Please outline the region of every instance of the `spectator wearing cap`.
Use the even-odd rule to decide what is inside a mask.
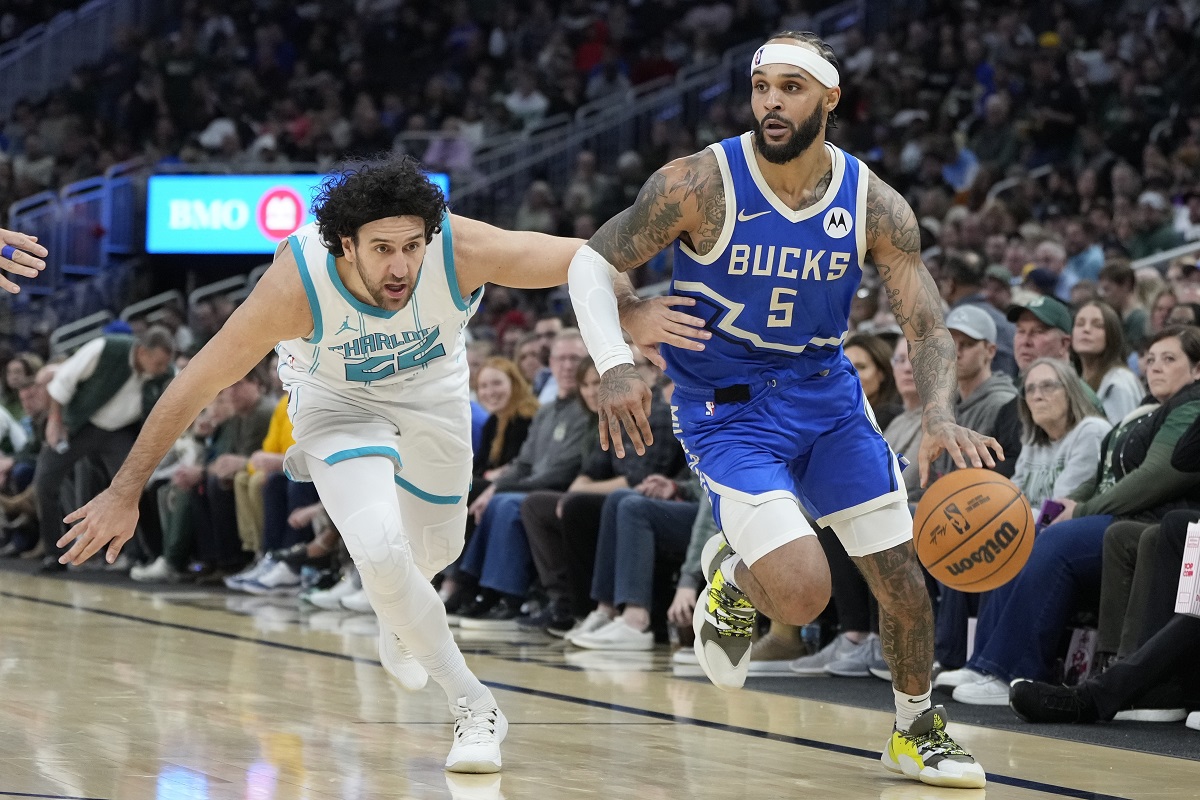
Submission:
[[[168,330],[152,326],[139,338],[119,335],[101,337],[89,342],[59,366],[48,388],[51,399],[43,445],[35,470],[35,491],[40,509],[41,538],[45,556],[42,566],[44,571],[57,571],[67,568],[57,560],[63,551],[56,545],[63,532],[63,510],[59,508],[60,489],[78,461],[86,457],[99,458],[111,478],[129,453],[143,420],[171,378],[171,365],[174,358],[174,340]]]
[[[1097,284],[1098,295],[1108,303],[1121,317],[1125,341],[1133,348],[1138,348],[1146,336],[1149,319],[1149,315],[1139,302],[1136,291],[1136,276],[1128,263],[1117,261],[1109,264],[1101,270]]]
[[[1134,215],[1134,235],[1125,243],[1132,259],[1143,258],[1178,246],[1184,242],[1182,235],[1174,227],[1169,203],[1162,193],[1152,191],[1144,191],[1138,198],[1136,211]]]
[[[992,365],[997,348],[997,326],[982,305],[966,304],[955,308],[946,316],[946,325],[955,343],[957,351],[956,370],[957,383],[956,422],[985,435],[994,435],[996,417],[1000,408],[1016,397],[1016,389],[1011,378],[1006,374],[993,372]],[[955,467],[948,454],[944,454],[933,464],[935,477],[948,473]]]
[[[1022,304],[1015,304],[1007,310],[1007,320],[1015,324],[1014,343],[1014,355],[1020,376],[1024,374],[1038,358],[1053,358],[1068,363],[1073,322],[1069,309],[1059,301],[1049,296],[1036,296]],[[1005,452],[1005,461],[997,463],[995,471],[1011,478],[1022,446],[1017,400],[1013,398],[998,413],[995,424],[996,437]]]
[[[996,335],[992,343],[996,345],[994,359],[990,365],[992,371],[1014,377],[1017,373],[1015,360],[1013,356],[1013,325],[1009,323],[1002,312],[991,305],[983,289],[984,277],[984,265],[982,259],[973,252],[959,253],[949,253],[944,260],[939,273],[939,288],[943,298],[952,310],[969,305],[981,310],[991,318]]]

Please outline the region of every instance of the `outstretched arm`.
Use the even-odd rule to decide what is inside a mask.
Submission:
[[[996,440],[957,425],[954,418],[953,399],[956,383],[956,348],[943,320],[939,291],[920,257],[920,236],[916,218],[907,202],[893,189],[872,173],[869,177],[865,222],[868,248],[884,283],[891,308],[908,341],[915,382],[923,404],[923,435],[919,455],[920,485],[926,485],[930,463],[945,449],[959,468],[965,467],[967,458],[973,467],[995,466],[989,447],[1003,460],[1003,451]]]
[[[724,221],[724,189],[716,159],[712,152],[705,151],[664,165],[647,180],[633,205],[604,224],[574,258],[568,275],[571,297],[584,339],[601,375],[598,410],[601,446],[607,451],[610,441],[619,457],[624,455],[620,430],[623,426],[639,455],[653,439],[648,422],[650,391],[632,365],[632,357],[621,336],[617,301],[613,289],[613,270],[623,273],[646,262],[679,237],[687,236],[690,243],[707,242],[699,248],[702,253],[713,246]]]
[[[269,353],[278,342],[311,334],[313,322],[294,257],[285,248],[240,307],[172,382],[155,405],[130,452],[107,489],[84,506],[68,515],[64,521],[74,526],[57,542],[60,548],[75,540],[60,562],[81,564],[107,544],[107,560],[113,563],[125,542],[132,536],[138,515],[138,500],[145,483],[168,450],[201,411],[223,389],[242,378]]]

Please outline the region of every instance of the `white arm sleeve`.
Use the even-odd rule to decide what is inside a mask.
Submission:
[[[598,253],[585,244],[575,255],[568,270],[568,283],[569,293],[583,339],[595,362],[598,373],[602,376],[608,369],[621,364],[634,364],[632,353],[623,336],[613,284],[614,268]]]

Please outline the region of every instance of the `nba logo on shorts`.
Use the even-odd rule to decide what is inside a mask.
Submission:
[[[712,401],[708,401],[705,403],[706,409],[705,416],[714,416],[715,408],[715,403]]]

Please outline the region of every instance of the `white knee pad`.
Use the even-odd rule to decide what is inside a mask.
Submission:
[[[786,544],[805,536],[816,536],[815,531],[806,519],[797,501],[789,496],[776,496],[754,505],[738,499],[721,496],[719,502],[722,529],[731,546],[741,557],[748,567],[753,565],[758,559]]]
[[[395,594],[403,589],[409,578],[414,565],[412,553],[395,507],[386,503],[376,503],[365,507],[348,517],[341,531],[343,538],[365,584],[368,588],[381,595]]]
[[[426,520],[407,518],[412,535],[410,539],[415,565],[425,578],[429,579],[454,562],[461,552],[464,545],[467,512],[465,506],[454,511],[449,519],[434,521],[429,514],[425,514]]]
[[[837,535],[850,556],[859,557],[881,552],[913,539],[913,520],[905,501],[897,501],[844,520],[830,523],[830,527]]]

